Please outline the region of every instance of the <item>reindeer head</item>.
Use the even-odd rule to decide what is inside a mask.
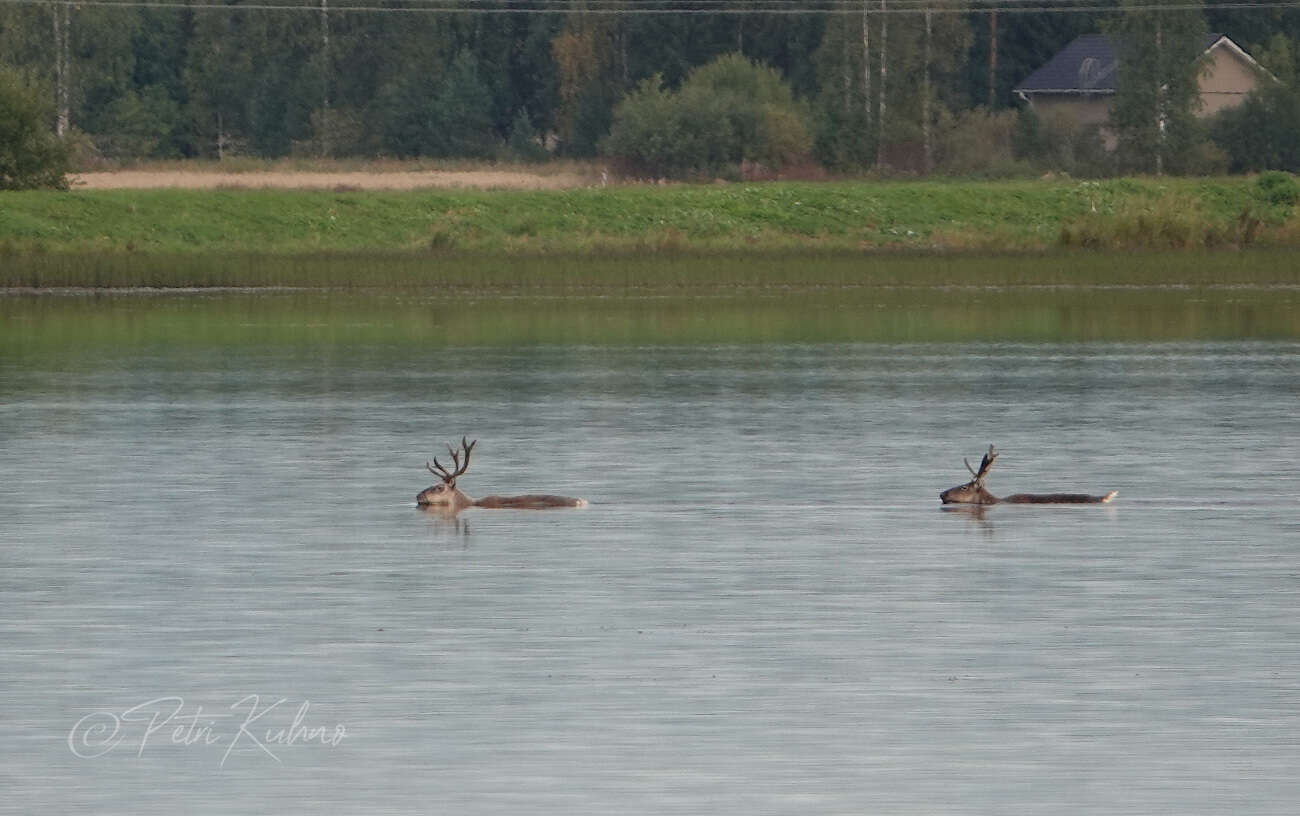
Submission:
[[[453,466],[450,470],[441,465],[435,457],[432,465],[425,463],[429,471],[440,478],[441,482],[430,487],[419,493],[416,498],[417,505],[455,510],[469,505],[472,500],[456,488],[456,478],[465,473],[469,465],[471,451],[477,440],[468,443],[463,436],[460,451],[448,446],[448,451],[452,458]],[[461,460],[462,452],[464,456],[463,464]]]
[[[984,488],[984,480],[997,456],[994,448],[991,444],[988,451],[984,456],[977,472],[964,457],[963,461],[973,477],[969,482],[953,487],[940,493],[940,498],[943,503],[987,505],[998,503],[998,499]]]

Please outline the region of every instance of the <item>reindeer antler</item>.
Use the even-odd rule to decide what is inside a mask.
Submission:
[[[981,485],[998,454],[995,450],[994,446],[991,444],[988,451],[984,456],[981,462],[978,472],[970,466],[969,461],[965,458],[963,458],[964,463],[973,476],[976,483]]]
[[[477,440],[469,443],[463,435],[461,446],[464,456],[463,465],[460,460],[460,452],[448,445],[448,451],[452,458],[453,464],[453,469],[449,470],[434,457],[432,466],[426,461],[426,466],[430,472],[441,478],[443,482],[449,485],[454,485],[455,479],[467,471],[469,464],[471,451]]]

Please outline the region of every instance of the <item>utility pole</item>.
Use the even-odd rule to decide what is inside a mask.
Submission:
[[[989,81],[987,106],[990,111],[994,109],[997,97],[997,9],[990,11],[990,24],[988,70]]]
[[[1163,80],[1164,67],[1162,56],[1162,39],[1161,16],[1157,10],[1155,21],[1155,33],[1156,69],[1155,73],[1156,89],[1155,101],[1157,126],[1157,147],[1155,159],[1155,172],[1157,176],[1163,175],[1163,158],[1165,150],[1165,86]]]
[[[327,157],[331,154],[330,135],[330,88],[331,66],[329,45],[330,37],[327,0],[320,0],[322,48],[322,112],[320,124],[320,140],[322,156]]]
[[[886,100],[887,58],[887,26],[888,16],[886,12],[886,0],[881,0],[881,9],[880,68],[879,75],[880,85],[879,89],[878,118],[877,122],[878,126],[877,164],[883,167],[885,163],[885,134]]]
[[[70,127],[69,92],[70,73],[69,68],[70,12],[68,3],[55,1],[52,8],[54,44],[54,68],[56,91],[56,135],[61,138],[67,135]]]
[[[852,77],[849,27],[845,25],[841,45],[841,81],[843,92],[843,107],[847,118],[852,106]]]
[[[925,26],[923,54],[923,89],[921,103],[923,151],[923,173],[928,174],[932,171],[933,163],[931,116],[931,72],[932,50],[932,10],[927,7],[924,13],[924,22]]]
[[[864,95],[864,137],[869,137],[871,121],[871,72],[868,4],[867,0],[863,0],[863,7],[861,31],[862,35]]]

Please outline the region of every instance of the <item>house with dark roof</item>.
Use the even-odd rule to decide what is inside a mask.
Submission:
[[[1042,117],[1064,112],[1080,125],[1097,124],[1104,130],[1109,117],[1110,103],[1122,78],[1117,51],[1112,40],[1101,33],[1078,37],[1012,90]],[[1206,34],[1203,53],[1208,57],[1206,68],[1199,77],[1200,103],[1197,115],[1203,117],[1240,104],[1266,74],[1251,56],[1224,34]],[[1107,145],[1113,147],[1113,136],[1106,134]]]

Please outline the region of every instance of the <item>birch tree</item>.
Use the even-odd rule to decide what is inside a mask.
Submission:
[[[1117,90],[1112,102],[1110,120],[1118,138],[1118,153],[1121,169],[1140,172],[1161,172],[1182,167],[1198,137],[1195,115],[1199,105],[1199,78],[1206,64],[1204,56],[1206,25],[1201,11],[1151,9],[1151,6],[1185,5],[1179,0],[1126,0],[1127,10],[1110,31],[1118,52]]]
[[[870,61],[870,18],[865,13],[861,19],[847,16],[828,18],[820,46],[814,56],[819,87],[814,107],[815,117],[814,130],[815,153],[823,163],[839,169],[868,166],[874,161],[876,137],[871,125],[874,100],[871,94],[870,80],[876,68]]]

